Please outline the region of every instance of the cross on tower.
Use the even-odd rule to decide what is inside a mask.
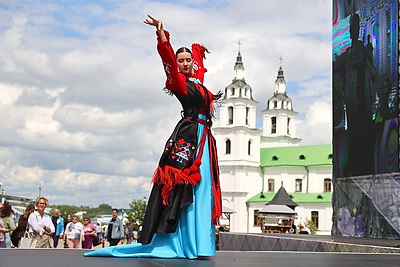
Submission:
[[[279,58],[280,62],[280,66],[282,66],[283,57],[281,55]]]
[[[242,44],[242,42],[240,40],[240,38],[237,43],[238,43],[239,50],[239,52]]]

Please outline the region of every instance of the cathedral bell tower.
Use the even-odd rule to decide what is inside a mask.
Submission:
[[[225,88],[224,97],[220,100],[219,117],[215,122],[213,126],[214,136],[217,142],[222,194],[222,204],[238,213],[242,212],[246,213],[246,201],[248,197],[258,193],[262,190],[262,181],[259,174],[260,170],[260,142],[261,130],[256,128],[256,108],[257,102],[253,99],[251,86],[246,83],[244,76],[244,67],[241,54],[240,46],[234,67],[234,77],[231,83]],[[231,226],[235,227],[238,231],[247,231],[243,224],[243,219],[233,215],[231,218]]]
[[[295,126],[297,112],[294,112],[291,98],[287,96],[286,89],[286,83],[282,66],[282,57],[280,57],[280,65],[275,83],[275,88],[273,96],[267,101],[267,108],[262,111],[263,123],[263,131],[261,139],[261,147],[268,147],[289,146],[298,145],[301,141],[301,139],[295,137],[296,124]]]

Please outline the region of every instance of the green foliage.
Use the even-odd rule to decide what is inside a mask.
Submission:
[[[69,205],[54,205],[56,206],[51,206],[51,213],[48,215],[53,215],[53,211],[56,209],[59,209],[60,211],[60,216],[64,218],[66,218],[68,214],[70,214],[72,215],[76,213],[81,210],[78,207]]]
[[[80,206],[80,207],[68,205],[55,205],[51,206],[51,211],[50,215],[52,215],[55,209],[59,209],[60,211],[60,216],[64,218],[66,218],[68,214],[74,215],[75,214],[80,211],[82,211],[87,212],[82,216],[84,217],[93,218],[97,216],[98,215],[111,214],[112,208],[109,204],[108,204],[102,203],[104,204],[100,204],[97,208],[93,208],[86,206]]]
[[[137,231],[142,224],[144,217],[147,205],[145,199],[134,199],[129,205],[131,209],[131,210],[127,212],[129,221],[132,222],[133,229]]]
[[[308,227],[310,230],[312,235],[313,234],[318,230],[318,229],[315,223],[313,223],[315,222],[311,220],[307,220]]]

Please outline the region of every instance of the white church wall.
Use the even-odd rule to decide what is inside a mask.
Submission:
[[[309,189],[309,193],[320,193],[324,192],[324,179],[331,179],[332,181],[332,168],[329,166],[322,166],[318,167],[311,167],[309,168],[310,172],[309,178],[310,176]]]
[[[331,203],[321,204],[311,204],[303,203],[294,209],[298,213],[298,217],[295,221],[296,226],[300,225],[305,225],[308,220],[311,220],[313,210],[318,212],[318,229],[317,234],[322,235],[329,235],[331,231],[332,223],[332,213],[333,211]]]

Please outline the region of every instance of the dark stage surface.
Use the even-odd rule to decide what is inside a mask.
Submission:
[[[94,267],[118,266],[118,267],[151,266],[157,267],[162,266],[243,266],[247,267],[260,266],[363,266],[399,266],[400,258],[400,254],[363,254],[341,253],[323,253],[301,252],[286,252],[280,251],[266,252],[262,251],[258,252],[244,252],[222,251],[217,252],[217,256],[213,257],[208,260],[164,259],[142,258],[120,258],[98,257],[83,257],[83,253],[87,250],[57,249],[33,249],[29,250],[19,249],[0,249],[0,267],[19,267],[23,266],[36,267],[69,267],[73,266]]]

